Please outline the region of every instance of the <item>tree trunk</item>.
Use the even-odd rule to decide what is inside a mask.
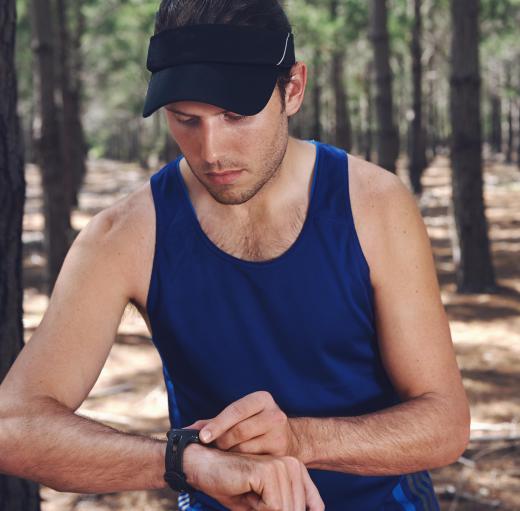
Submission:
[[[350,114],[351,120],[351,145],[350,152],[356,154],[360,154],[361,148],[363,145],[363,131],[361,117],[361,97],[357,100],[350,102],[351,106]]]
[[[505,160],[510,165],[513,161],[513,149],[514,139],[513,116],[513,110],[514,104],[512,99],[510,97],[508,107],[508,115],[507,119],[508,123],[508,135]]]
[[[507,163],[510,164],[513,162],[514,131],[513,120],[514,101],[512,96],[509,97],[508,106],[507,125],[508,129],[507,136],[506,156],[505,158]],[[512,83],[511,68],[510,64],[506,64],[506,88],[509,93],[512,88]]]
[[[366,161],[372,161],[373,139],[373,98],[372,94],[373,72],[373,66],[369,63],[366,69],[365,88],[366,94],[365,135],[364,152]]]
[[[376,111],[378,123],[377,140],[378,164],[389,171],[395,172],[397,159],[399,151],[399,136],[393,117],[392,74],[390,66],[390,49],[387,22],[387,5],[386,0],[371,0],[371,32],[370,36],[373,44],[375,69],[376,95]]]
[[[348,107],[348,97],[347,86],[344,77],[344,67],[345,55],[344,46],[340,41],[336,41],[335,48],[332,57],[332,81],[335,99],[335,123],[334,142],[336,146],[344,148],[349,151],[352,149],[352,134],[350,114]],[[331,0],[331,18],[334,22],[338,15],[338,0]]]
[[[64,167],[62,155],[63,153],[59,118],[55,100],[57,85],[55,76],[54,57],[54,42],[52,26],[52,15],[53,11],[49,0],[32,0],[33,30],[33,46],[37,60],[40,89],[40,104],[42,119],[42,127],[41,138],[38,142],[40,167],[42,176],[44,203],[45,231],[45,245],[47,257],[47,291],[50,295],[70,245],[71,232],[70,223],[70,206],[69,197],[63,182]]]
[[[426,144],[429,150],[429,153],[427,159],[433,160],[438,152],[439,139],[438,128],[438,107],[436,99],[436,95],[435,80],[430,79],[428,87],[428,102],[427,127],[425,131],[426,135]],[[433,69],[433,61],[428,65],[428,69]]]
[[[322,67],[320,50],[316,48],[314,51],[313,65],[314,69],[314,82],[312,92],[313,113],[312,134],[312,138],[315,140],[320,141],[322,136],[321,117],[321,99],[322,93],[320,80],[321,66]]]
[[[352,147],[352,137],[350,117],[348,107],[348,95],[344,79],[343,80],[344,70],[344,54],[340,51],[336,51],[332,58],[332,76],[335,98],[335,132],[334,136],[336,145],[350,151]]]
[[[66,6],[63,0],[51,0],[53,9],[52,15],[56,21],[56,30],[54,42],[55,46],[54,57],[56,76],[56,85],[59,99],[56,104],[59,120],[60,118],[60,128],[62,169],[61,170],[63,187],[66,193],[70,208],[72,208],[72,186],[71,171],[73,164],[73,149],[74,143],[71,122],[70,86],[69,73],[69,49]]]
[[[502,149],[502,129],[501,124],[502,110],[502,106],[501,99],[498,93],[493,92],[491,96],[491,129],[490,144],[492,149],[494,153],[501,153]]]
[[[86,172],[85,165],[85,155],[83,130],[80,115],[80,106],[77,88],[80,80],[79,75],[73,78],[72,61],[70,47],[68,0],[55,0],[57,19],[59,30],[58,46],[59,64],[58,70],[62,100],[63,112],[63,130],[62,135],[64,154],[64,176],[71,206],[77,206],[78,202],[77,197],[79,189],[78,185]],[[78,42],[74,40],[73,51],[77,51],[76,46]],[[79,59],[79,55],[74,58]]]
[[[454,255],[457,272],[457,287],[459,292],[477,293],[495,290],[494,273],[491,258],[483,193],[481,116],[480,111],[480,96],[481,84],[479,54],[479,0],[451,0],[451,12],[453,25],[450,110],[452,127],[452,141],[451,154],[453,171],[452,176],[452,199],[457,242],[454,247]]]
[[[71,95],[74,114],[74,121],[75,125],[74,130],[78,153],[76,157],[78,161],[74,168],[74,179],[73,188],[74,192],[73,203],[76,207],[78,204],[78,200],[77,196],[87,173],[87,164],[88,148],[84,130],[83,131],[81,98],[83,87],[83,57],[82,48],[83,36],[85,32],[85,16],[83,9],[84,0],[75,0],[75,8],[73,11],[76,16],[75,28],[72,32],[72,71],[71,75],[72,81]]]
[[[23,153],[20,124],[16,113],[17,95],[17,84],[14,60],[16,17],[16,0],[8,0],[0,3],[0,32],[2,36],[2,43],[0,47],[0,384],[23,346],[22,236],[22,226],[25,197],[25,187]],[[38,485],[32,482],[0,474],[0,511],[39,511],[40,505]]]
[[[422,0],[414,0],[414,23],[411,46],[413,89],[413,117],[410,127],[409,158],[409,166],[410,180],[414,193],[420,195],[422,191],[421,177],[427,164],[425,150],[425,141],[423,124],[422,105],[422,48],[421,44],[422,32],[422,15],[421,10]]]
[[[75,157],[78,161],[74,167],[73,178],[73,205],[78,207],[78,195],[87,173],[87,167],[86,162],[88,153],[88,149],[83,128],[82,120],[82,81],[83,65],[82,42],[86,24],[85,18],[83,10],[84,0],[75,0],[75,8],[74,12],[76,21],[74,30],[72,32],[72,57],[71,76],[72,80],[71,95],[71,100],[73,113],[75,140],[77,144],[77,153]]]
[[[517,110],[518,120],[517,124],[518,128],[517,135],[517,165],[520,170],[520,102],[518,102],[517,105]]]

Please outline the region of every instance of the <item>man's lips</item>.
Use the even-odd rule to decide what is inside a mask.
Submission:
[[[229,184],[235,181],[242,174],[243,170],[239,169],[240,170],[230,170],[208,173],[207,176],[212,182],[216,184]]]

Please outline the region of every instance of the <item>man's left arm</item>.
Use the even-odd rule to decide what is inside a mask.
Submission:
[[[372,243],[369,262],[375,302],[376,327],[382,360],[388,376],[402,400],[401,404],[378,412],[356,417],[321,419],[292,419],[297,438],[301,438],[302,457],[307,467],[370,475],[404,473],[447,465],[455,461],[464,450],[468,442],[470,421],[469,408],[456,361],[448,322],[441,298],[430,241],[423,220],[413,197],[397,177],[392,175],[380,196],[372,198],[379,202],[374,209],[380,219],[371,221],[377,228],[370,238]]]
[[[260,392],[245,397],[231,405],[211,421],[199,421],[198,426],[212,431],[212,439],[219,448],[240,452],[296,455],[309,468],[332,470],[365,475],[381,475],[406,473],[443,466],[454,462],[464,450],[469,438],[469,409],[455,357],[447,318],[441,299],[430,242],[424,223],[413,197],[397,177],[392,175],[380,196],[374,196],[377,225],[370,238],[372,244],[366,252],[374,293],[376,327],[382,361],[391,381],[402,400],[400,404],[374,413],[353,417],[309,418],[287,418],[268,394]]]

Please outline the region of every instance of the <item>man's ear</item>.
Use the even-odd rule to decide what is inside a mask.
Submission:
[[[296,114],[300,109],[304,99],[305,91],[307,80],[307,67],[305,63],[301,62],[297,62],[291,69],[291,78],[289,83],[287,84],[285,93],[286,107],[286,112],[289,117]]]

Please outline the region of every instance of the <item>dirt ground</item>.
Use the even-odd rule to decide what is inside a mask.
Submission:
[[[450,172],[448,160],[441,157],[427,170],[424,178],[425,192],[419,203],[431,238],[443,299],[449,318],[453,340],[472,410],[472,440],[467,451],[457,464],[431,472],[444,511],[520,510],[520,172],[516,167],[495,163],[487,165],[485,171],[485,195],[494,263],[499,290],[496,294],[457,295],[450,245],[450,221],[446,213],[450,196]],[[141,434],[163,436],[168,428],[166,395],[162,379],[161,364],[142,318],[130,307],[125,314],[111,353],[96,385],[78,412],[122,430]],[[40,182],[36,167],[28,166],[26,214],[24,220],[24,315],[25,337],[27,341],[40,321],[49,301],[43,292],[42,270],[44,266]],[[80,208],[73,216],[73,226],[80,230],[95,213],[127,194],[150,176],[136,166],[106,161],[94,161],[89,163],[89,174],[80,198]],[[86,495],[59,493],[45,487],[41,490],[43,511],[139,510],[154,511],[175,509],[174,494],[168,490],[101,495]],[[406,183],[404,172],[399,174]]]

